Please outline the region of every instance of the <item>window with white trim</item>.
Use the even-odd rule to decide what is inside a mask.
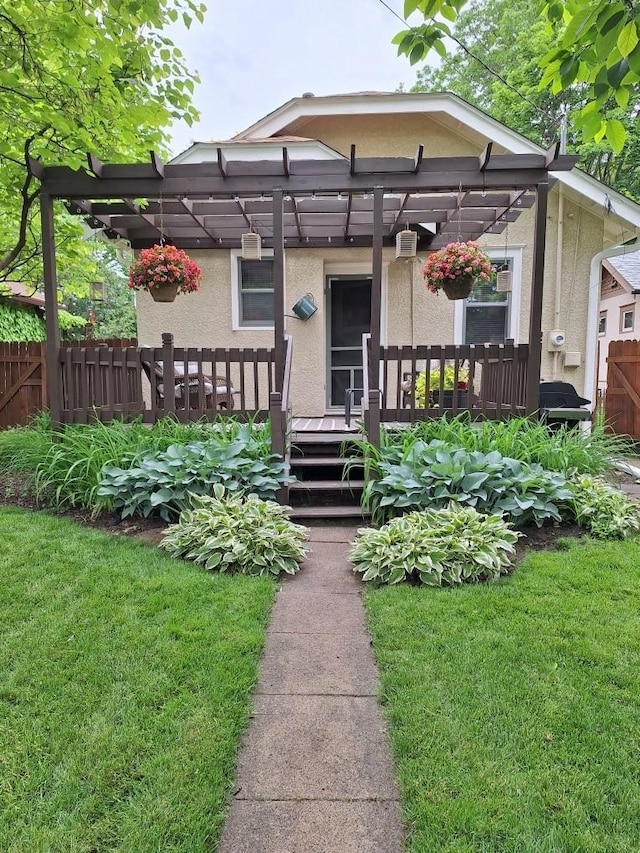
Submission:
[[[249,260],[238,257],[238,325],[244,328],[273,326],[274,318],[273,258],[258,260]]]
[[[620,332],[633,331],[634,327],[634,309],[633,305],[629,305],[625,306],[622,306],[620,310]]]
[[[489,282],[478,280],[475,284],[471,293],[464,304],[463,325],[463,340],[464,344],[479,343],[503,343],[510,335],[511,292],[502,292],[497,290],[497,275]],[[509,271],[514,279],[514,257],[491,258],[492,265],[496,273]],[[515,280],[511,285],[515,287]]]
[[[598,332],[599,335],[606,335],[607,327],[607,312],[605,311],[600,313],[599,319]]]

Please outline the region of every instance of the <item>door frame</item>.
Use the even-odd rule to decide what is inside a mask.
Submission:
[[[341,278],[347,279],[372,278],[372,264],[368,262],[342,262],[340,263],[326,263],[324,267],[324,277],[323,292],[325,319],[323,332],[324,338],[323,344],[324,354],[325,389],[325,410],[330,413],[340,412],[344,409],[343,405],[337,406],[330,406],[331,383],[330,366],[330,324],[331,320],[330,301],[330,279]],[[386,345],[387,325],[387,307],[388,273],[389,262],[383,262],[382,269],[381,329],[381,344]]]

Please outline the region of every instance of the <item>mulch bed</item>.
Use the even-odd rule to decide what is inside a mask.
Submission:
[[[114,535],[134,536],[153,546],[157,546],[167,526],[166,522],[159,518],[129,518],[122,520],[117,513],[103,513],[93,518],[88,511],[79,509],[70,509],[57,512],[60,516],[70,518],[77,522]],[[526,526],[518,529],[523,535],[516,545],[516,563],[529,551],[558,550],[557,539],[580,538],[585,537],[585,531],[573,523],[556,524],[552,523],[539,528],[534,525]],[[0,484],[0,504],[10,505],[32,510],[47,509],[38,505],[31,490],[26,485],[22,478],[14,476],[4,476]]]

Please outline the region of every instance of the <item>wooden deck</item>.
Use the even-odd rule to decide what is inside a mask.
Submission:
[[[350,433],[355,433],[359,432],[358,420],[359,414],[351,419],[351,425],[347,428],[344,416],[338,415],[327,415],[323,417],[293,417],[291,427],[294,432]]]

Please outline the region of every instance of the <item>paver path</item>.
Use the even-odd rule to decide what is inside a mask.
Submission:
[[[357,580],[351,571],[346,554],[356,529],[341,527],[316,527],[311,529],[311,554],[298,575],[285,580],[277,596],[254,699],[252,719],[241,746],[234,794],[219,853],[400,853],[403,836],[398,798],[386,729],[377,700],[378,681]]]

